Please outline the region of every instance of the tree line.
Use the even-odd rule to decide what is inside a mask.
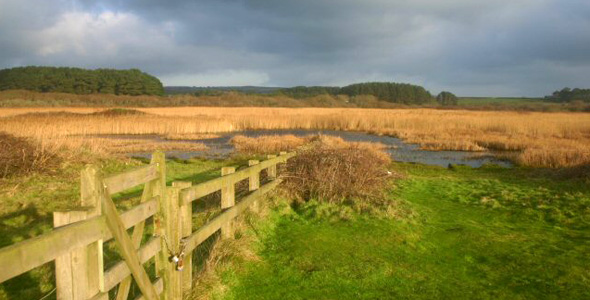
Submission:
[[[78,68],[60,67],[49,67],[27,66],[0,70],[0,90],[12,90],[21,89],[42,92],[55,92],[79,94],[104,94],[127,95],[163,95],[164,91],[163,86],[159,79],[153,76],[136,69],[123,70],[107,69],[101,69],[91,70]]]
[[[544,98],[549,101],[566,103],[567,102],[579,101],[586,102],[590,102],[590,89],[581,89],[577,88],[571,89],[566,87],[559,91],[556,91],[551,95]]]
[[[427,90],[420,86],[402,83],[384,82],[367,82],[365,83],[357,83],[341,87],[319,86],[313,86],[309,87],[303,86],[281,89],[278,93],[298,99],[303,98],[307,98],[325,94],[330,95],[345,95],[352,97],[363,95],[370,95],[375,97],[379,100],[393,103],[406,104],[425,104],[433,101],[433,97]]]

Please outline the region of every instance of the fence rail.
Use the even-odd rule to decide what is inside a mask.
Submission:
[[[133,280],[142,292],[142,299],[181,299],[183,292],[192,287],[192,251],[220,229],[224,238],[232,235],[232,220],[248,208],[257,209],[257,200],[280,184],[281,180],[277,178],[277,165],[285,162],[296,154],[282,152],[280,156],[270,155],[262,162],[251,160],[248,167],[237,171],[232,167],[222,168],[222,177],[193,185],[189,182],[173,182],[171,186],[166,186],[166,165],[163,153],[155,152],[149,164],[130,171],[102,178],[99,170],[90,165],[81,172],[81,209],[54,213],[54,229],[46,234],[0,249],[0,283],[22,274],[51,261],[55,261],[56,291],[58,299],[108,299],[108,292],[117,287],[117,300],[127,299]],[[217,191],[221,191],[221,208],[225,210],[215,218],[193,232],[192,227],[192,202]],[[119,213],[110,195],[144,184],[140,203],[127,211]],[[103,257],[103,243],[113,239],[123,259],[105,271]],[[248,179],[250,193],[235,204],[235,183]],[[155,256],[157,279],[152,283],[142,265]],[[155,236],[142,244],[146,219],[153,218]],[[260,174],[264,169],[270,182],[260,186]],[[131,237],[126,231],[133,227]]]

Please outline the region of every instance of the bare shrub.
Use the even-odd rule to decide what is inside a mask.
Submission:
[[[17,137],[4,133],[0,132],[0,178],[21,174],[25,174],[34,171],[41,171],[46,170],[57,163],[57,156],[35,145],[24,138]]]
[[[357,199],[380,201],[389,173],[386,168],[390,161],[389,156],[381,150],[380,146],[367,143],[347,143],[339,138],[320,136],[314,142],[299,152],[297,156],[288,161],[287,168],[286,182],[285,186],[291,194],[304,201],[315,199],[331,203],[341,203],[348,200]]]

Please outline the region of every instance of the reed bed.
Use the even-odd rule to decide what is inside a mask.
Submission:
[[[101,110],[96,108],[15,108],[0,109],[0,130],[16,136],[33,138],[42,141],[68,140],[76,136],[89,136],[105,134],[131,134],[135,135],[152,134],[165,136],[170,135],[209,134],[246,130],[299,129],[360,131],[374,134],[395,136],[411,143],[416,143],[429,150],[502,151],[515,151],[515,160],[522,165],[540,167],[566,167],[590,164],[590,113],[537,113],[419,109],[361,109],[339,108],[268,108],[168,107],[156,108],[135,108],[147,114],[110,115],[92,114]]]

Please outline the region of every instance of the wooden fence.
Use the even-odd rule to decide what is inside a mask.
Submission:
[[[223,237],[230,237],[232,229],[232,220],[248,207],[257,208],[257,199],[281,183],[277,176],[277,164],[285,162],[295,154],[282,152],[280,156],[270,156],[262,162],[251,160],[248,167],[237,171],[232,167],[222,168],[222,177],[193,185],[189,182],[173,182],[171,186],[166,186],[166,167],[164,153],[153,153],[151,164],[127,172],[103,178],[97,168],[89,166],[81,172],[81,210],[54,213],[54,230],[40,236],[0,249],[0,283],[22,274],[51,261],[55,261],[56,291],[58,299],[108,299],[108,292],[117,287],[116,300],[127,299],[133,279],[143,295],[139,299],[181,299],[183,292],[192,289],[192,250],[220,229]],[[221,191],[221,214],[194,232],[192,228],[192,202],[217,191]],[[113,194],[144,184],[140,204],[122,213],[118,212],[111,198]],[[103,257],[103,243],[113,239],[123,259],[105,271]],[[248,179],[250,193],[236,204],[235,197],[235,183]],[[156,280],[152,282],[142,264],[155,256]],[[155,235],[143,243],[146,219],[153,217]],[[260,186],[260,172],[264,169],[270,182]],[[133,227],[131,237],[126,231]]]

